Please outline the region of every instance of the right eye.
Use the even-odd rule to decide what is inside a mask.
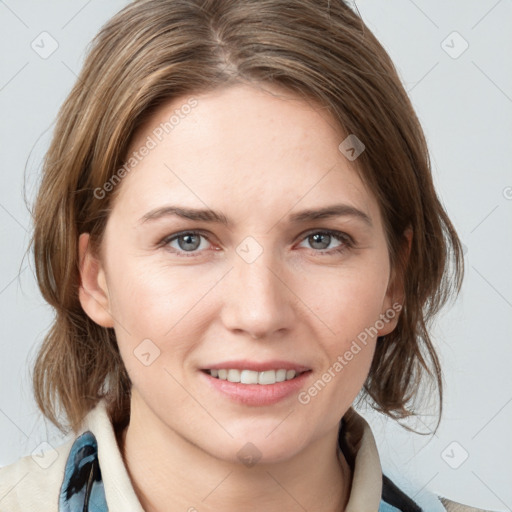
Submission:
[[[186,231],[167,236],[162,240],[161,245],[167,249],[181,257],[188,257],[195,256],[197,252],[203,252],[197,250],[201,245],[201,238],[208,239],[204,233],[197,231]],[[175,245],[170,245],[175,242]]]

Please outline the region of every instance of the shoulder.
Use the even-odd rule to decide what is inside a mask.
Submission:
[[[493,512],[491,511],[472,507],[467,505],[461,504],[443,497],[439,497],[440,500],[445,508],[447,512]]]
[[[75,439],[72,439],[54,448],[49,445],[44,449],[23,457],[11,464],[0,468],[0,512],[20,512],[30,510],[37,510],[41,512],[58,512],[58,498],[63,479],[67,458]]]
[[[63,443],[54,449],[48,445],[48,450],[23,457],[16,462],[0,469],[0,512],[55,512],[77,510],[88,510],[88,503],[94,503],[94,511],[121,510],[143,512],[131,483],[118,448],[114,429],[105,401],[100,401],[87,415],[81,426],[74,434],[74,438]]]
[[[353,478],[350,497],[347,507],[347,512],[359,512],[363,510],[375,510],[378,503],[378,512],[492,512],[457,503],[427,490],[417,482],[410,481],[405,474],[393,472],[393,480],[382,467],[375,439],[368,423],[352,406],[343,417],[339,430],[338,443],[339,447],[346,457],[353,471]]]
[[[379,512],[396,512],[400,511],[415,512],[424,512],[422,511],[435,512],[492,512],[492,511],[476,508],[453,501],[447,498],[423,491],[422,495],[422,499],[421,503],[416,501],[411,498],[390,479],[383,474],[382,502]]]

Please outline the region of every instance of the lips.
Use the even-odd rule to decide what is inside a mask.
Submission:
[[[262,372],[270,370],[277,370],[281,369],[290,370],[294,370],[298,374],[310,370],[310,368],[306,366],[285,360],[272,360],[261,362],[246,360],[231,360],[210,365],[207,367],[201,369],[205,371],[226,369],[249,370],[258,372]]]
[[[236,360],[212,364],[209,368],[203,368],[200,373],[204,375],[205,382],[218,393],[231,400],[245,405],[256,406],[266,406],[274,404],[298,392],[309,378],[312,372],[309,367],[289,361],[277,360],[259,362],[244,360]]]

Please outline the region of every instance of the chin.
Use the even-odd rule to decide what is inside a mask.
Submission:
[[[251,426],[235,431],[231,428],[232,439],[226,434],[224,441],[217,439],[217,443],[212,446],[210,453],[218,458],[231,463],[239,463],[251,467],[256,464],[271,464],[285,462],[294,456],[305,446],[301,438],[304,434],[303,429],[301,437],[299,429],[292,431],[275,421],[256,422],[252,421]]]

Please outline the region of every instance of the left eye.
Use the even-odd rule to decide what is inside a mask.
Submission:
[[[305,236],[305,240],[312,240],[311,244],[316,248],[329,254],[332,253],[339,253],[353,246],[350,236],[341,232],[329,230],[324,231],[317,231],[311,232]],[[329,246],[332,239],[338,240],[341,244],[330,250],[325,251],[326,247],[322,246],[325,245]],[[315,247],[314,246],[318,244],[323,247]]]
[[[309,242],[318,254],[325,254],[340,253],[353,246],[352,238],[345,233],[331,230],[322,230],[307,233],[302,239]],[[186,257],[191,256],[195,256],[201,246],[201,239],[208,240],[208,237],[203,233],[195,231],[189,231],[172,235],[162,240],[161,245],[171,249],[177,255]],[[325,249],[329,246],[333,239],[340,241],[339,245],[326,251]],[[178,247],[171,245],[175,242],[177,242]]]

